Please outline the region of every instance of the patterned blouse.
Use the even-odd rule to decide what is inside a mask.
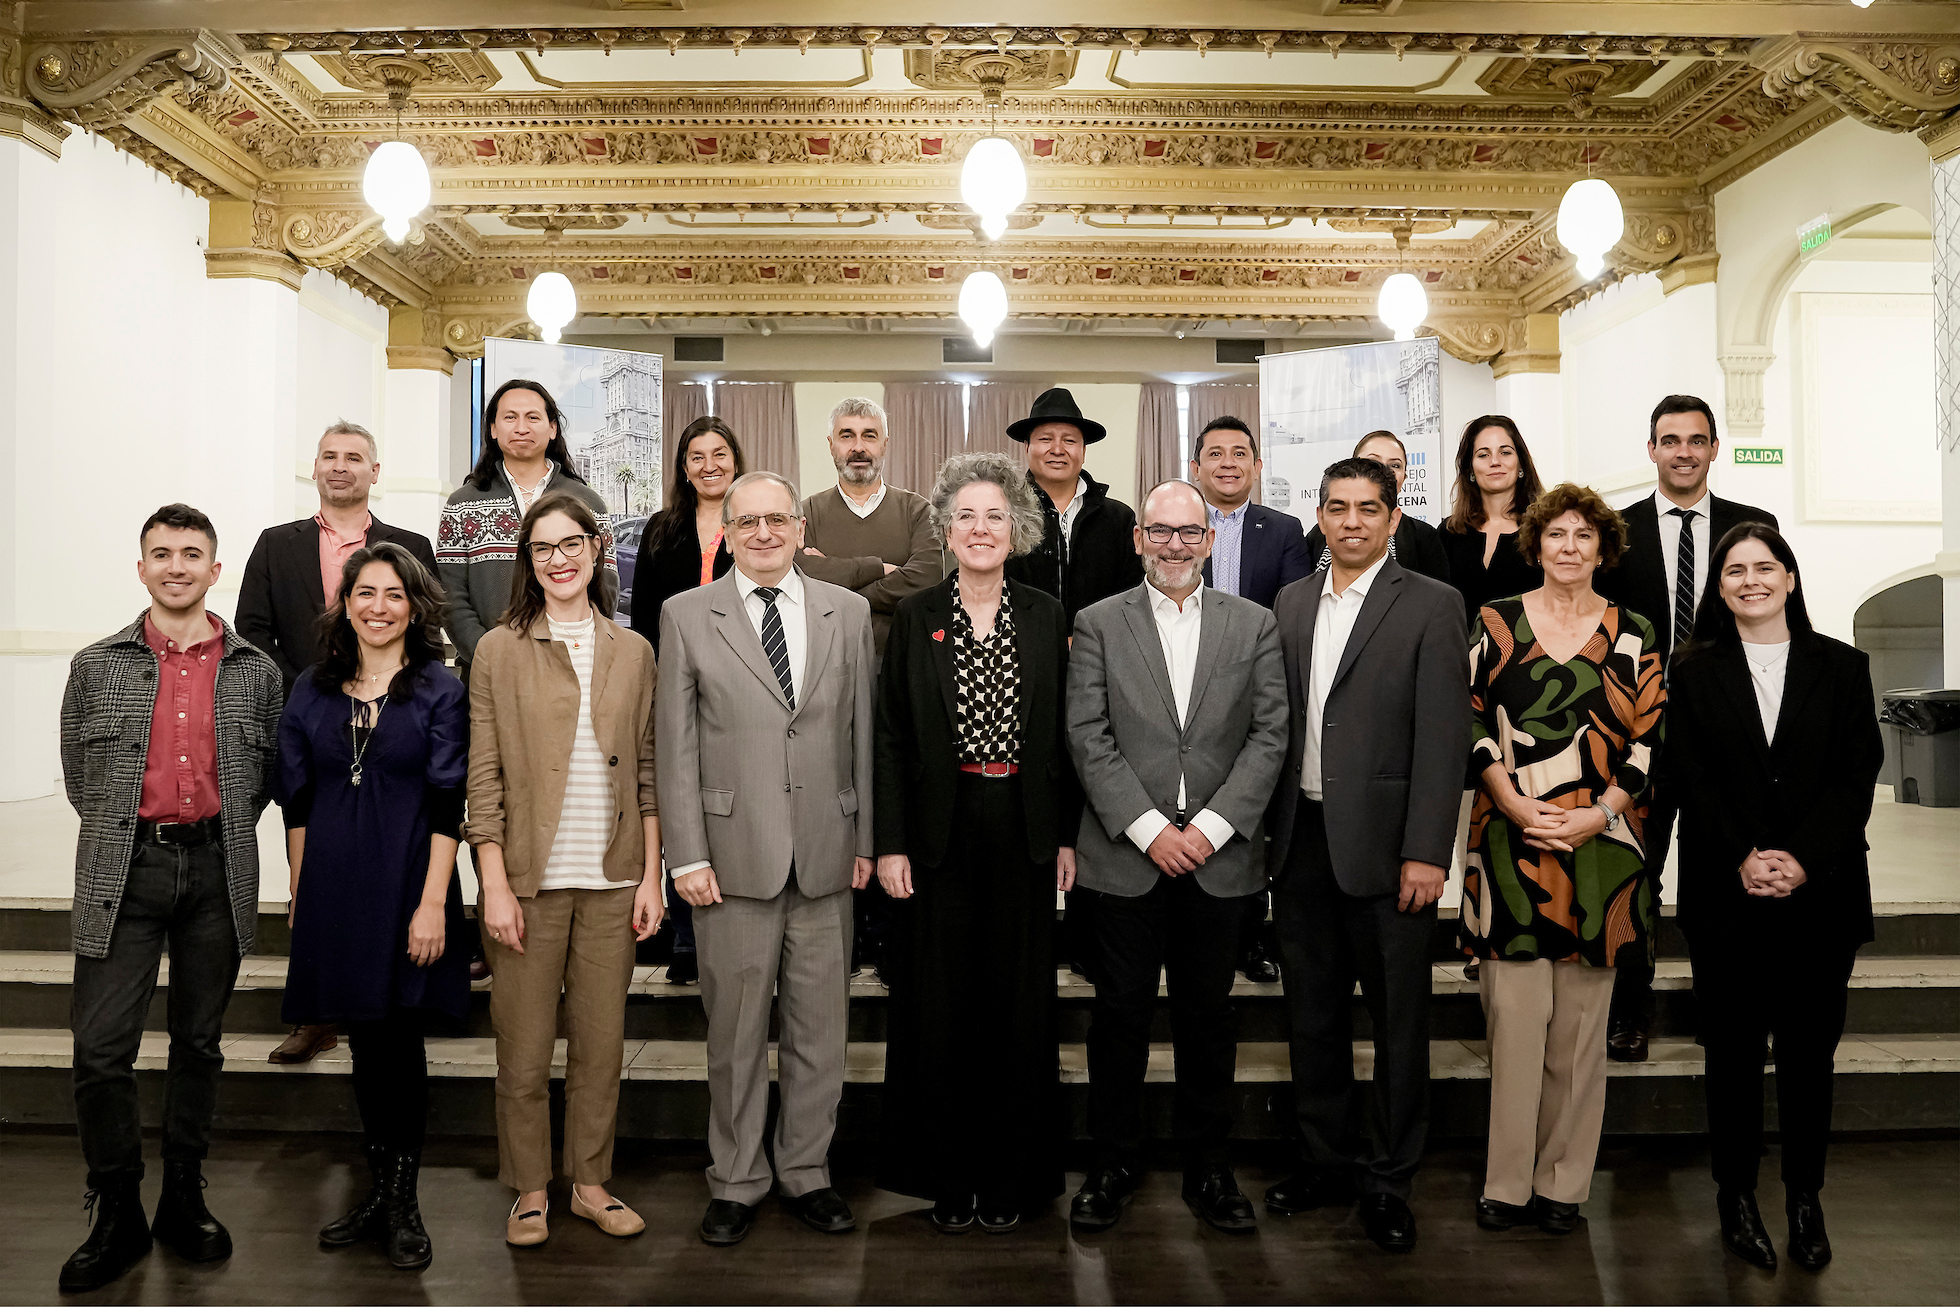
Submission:
[[[1643,876],[1645,795],[1661,740],[1664,703],[1663,664],[1653,628],[1641,615],[1609,604],[1593,636],[1569,662],[1556,662],[1538,642],[1519,597],[1494,600],[1481,608],[1471,631],[1473,728],[1470,767],[1476,794],[1471,818],[1460,942],[1466,954],[1507,961],[1548,959],[1612,967],[1624,946],[1651,960],[1660,888]],[[1528,847],[1522,830],[1499,813],[1479,778],[1490,762],[1501,762],[1522,794],[1570,810],[1589,806],[1615,784],[1635,799],[1616,830],[1600,832],[1572,853]]]
[[[950,580],[954,598],[951,636],[953,643],[956,719],[962,763],[1018,763],[1023,744],[1019,705],[1019,668],[1012,609],[1007,589],[1004,585],[992,632],[985,641],[976,639],[972,622],[959,598],[957,573]]]

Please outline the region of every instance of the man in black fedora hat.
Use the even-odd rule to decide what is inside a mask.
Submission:
[[[1029,446],[1029,478],[1039,493],[1046,521],[1044,538],[1038,549],[1007,562],[1008,577],[1050,592],[1061,600],[1070,630],[1080,609],[1142,584],[1142,564],[1133,539],[1135,514],[1129,506],[1108,497],[1108,487],[1082,472],[1087,446],[1105,438],[1104,425],[1084,417],[1068,389],[1056,387],[1036,397],[1029,416],[1009,425],[1007,435]]]

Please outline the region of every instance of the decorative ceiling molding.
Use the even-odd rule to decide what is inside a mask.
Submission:
[[[1864,42],[1820,40],[1802,34],[1762,44],[1751,53],[1751,62],[1764,70],[1763,86],[1768,95],[1806,100],[1817,95],[1867,125],[1894,133],[1930,129],[1960,110],[1960,37],[1950,35],[1915,41],[1894,39]]]
[[[320,54],[313,56],[320,67],[348,90],[384,94],[390,74],[399,74],[395,66],[405,61],[415,69],[413,81],[415,95],[489,90],[502,76],[487,56],[475,51],[458,52],[448,51],[419,52],[399,55],[350,54]]]
[[[227,69],[242,58],[243,50],[232,37],[201,30],[33,45],[26,53],[23,83],[27,94],[60,118],[93,131],[118,126],[168,90],[190,96],[222,89],[228,84]]]

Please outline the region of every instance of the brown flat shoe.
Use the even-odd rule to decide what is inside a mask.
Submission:
[[[571,1194],[570,1209],[574,1215],[591,1221],[607,1234],[616,1237],[628,1237],[639,1234],[646,1228],[644,1220],[636,1213],[615,1198],[604,1209],[597,1209],[586,1203],[574,1187]]]
[[[514,1203],[507,1221],[506,1243],[513,1246],[535,1246],[545,1242],[549,1235],[547,1220],[548,1201],[536,1208],[528,1208],[520,1213],[519,1206],[522,1202],[522,1197]]]
[[[339,1042],[333,1025],[299,1025],[268,1055],[267,1062],[274,1064],[301,1064],[311,1061],[317,1054],[336,1048]]]

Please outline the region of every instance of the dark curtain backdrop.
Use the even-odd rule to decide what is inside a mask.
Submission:
[[[1188,468],[1180,458],[1180,447],[1176,384],[1163,382],[1145,382],[1139,390],[1136,459],[1136,496],[1139,503],[1152,487],[1168,479],[1188,477]]]
[[[798,474],[798,450],[792,384],[785,382],[718,382],[714,389],[714,410],[737,434],[749,471],[771,471],[795,481]]]
[[[1211,420],[1226,415],[1239,417],[1256,434],[1261,432],[1259,384],[1228,382],[1195,384],[1188,388],[1188,429],[1192,447],[1195,451],[1198,435]],[[1262,487],[1255,486],[1252,502],[1262,502]]]
[[[1036,397],[1050,387],[1045,383],[991,382],[971,386],[968,402],[966,452],[992,451],[1009,453],[1023,467],[1027,462],[1027,446],[1008,437],[1005,430],[1008,425],[1027,416]]]
[[[890,442],[885,478],[889,483],[928,497],[941,466],[948,457],[963,450],[965,419],[964,385],[954,382],[898,382],[885,385],[884,398]]]

